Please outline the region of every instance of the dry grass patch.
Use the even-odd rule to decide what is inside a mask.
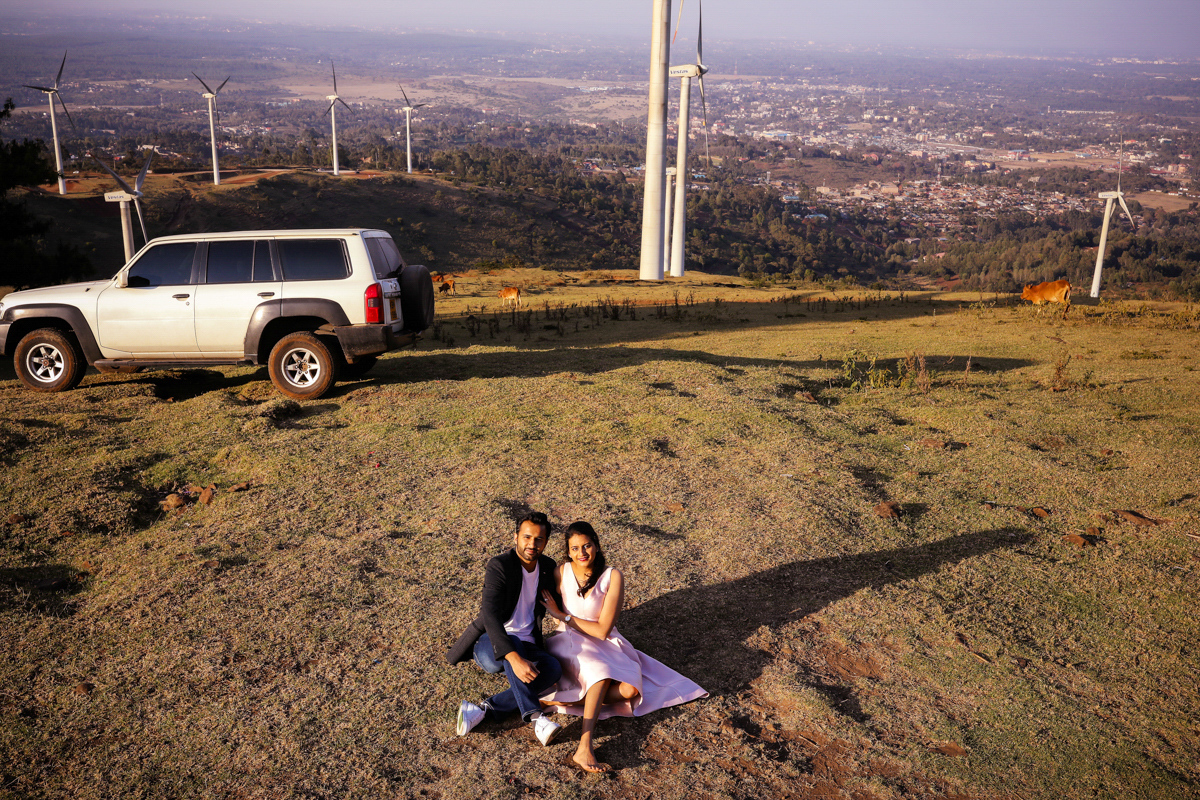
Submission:
[[[87,377],[79,391],[49,397],[20,391],[8,365],[1,374],[0,605],[3,791],[11,796],[794,797],[1194,797],[1197,777],[1196,541],[1196,376],[1185,368],[1197,334],[1144,320],[1044,319],[1020,307],[958,308],[963,299],[877,297],[820,306],[774,302],[785,290],[715,287],[698,280],[679,315],[654,313],[680,286],[548,285],[527,318],[447,300],[439,340],[384,358],[369,376],[312,403],[281,404],[259,370],[237,369]],[[702,683],[711,698],[644,718],[600,723],[598,755],[619,768],[611,778],[581,778],[567,764],[579,722],[546,751],[519,725],[486,726],[464,739],[452,735],[456,703],[495,692],[498,681],[471,667],[445,667],[441,654],[476,612],[483,563],[508,544],[514,514],[527,507],[592,521],[631,586],[620,628],[642,649]],[[850,385],[842,365],[854,350],[889,368],[922,354],[929,385]],[[216,484],[215,500],[166,513],[157,505],[168,493]],[[1092,374],[1050,392],[1061,353]],[[604,298],[633,303],[635,318],[605,316]],[[1172,521],[1168,526],[1119,522],[1114,509]],[[496,336],[470,331],[468,315],[496,320]],[[1091,548],[1063,542],[1072,533],[1093,537]],[[874,513],[884,501],[900,507],[895,519]],[[1163,358],[1120,358],[1144,350]]]

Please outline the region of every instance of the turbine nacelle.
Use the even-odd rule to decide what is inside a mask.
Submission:
[[[699,77],[705,74],[709,71],[707,67],[701,64],[690,64],[669,68],[668,75],[673,78],[692,78]]]
[[[1115,199],[1123,197],[1123,192],[1117,191],[1106,191],[1098,193],[1098,199]]]

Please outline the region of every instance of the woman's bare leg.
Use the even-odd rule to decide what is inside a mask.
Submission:
[[[582,721],[582,732],[579,745],[573,758],[576,763],[586,771],[596,773],[608,771],[609,765],[596,761],[592,745],[593,732],[601,703],[607,692],[610,681],[606,679],[598,682],[590,687],[584,699],[584,711]]]
[[[611,705],[635,699],[640,693],[636,687],[628,683],[620,682],[619,683],[610,681],[603,700],[603,705]]]

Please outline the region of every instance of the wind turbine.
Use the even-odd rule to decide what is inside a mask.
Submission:
[[[425,103],[414,105],[410,102],[401,85],[400,88],[406,104],[403,109],[406,115],[406,126],[405,130],[406,136],[407,168],[407,173],[412,173],[411,133],[410,126],[411,116],[411,112],[418,108],[428,105]]]
[[[193,76],[203,85],[206,91],[202,96],[207,100],[210,123],[210,135],[213,163],[213,173],[214,185],[220,185],[220,175],[218,163],[218,154],[214,118],[216,97],[230,78],[228,77],[219,85],[215,91],[210,88],[207,83],[192,71]]]
[[[113,170],[93,156],[93,160],[98,164],[116,180],[122,191],[107,192],[104,199],[108,202],[120,202],[124,250],[126,262],[130,260],[135,252],[129,204],[131,200],[136,208],[144,242],[149,242],[139,198],[143,196],[141,189],[155,152],[152,148],[133,188]]]
[[[669,76],[681,78],[680,103],[677,142],[676,184],[673,227],[669,255],[669,274],[673,277],[682,277],[685,271],[686,211],[686,193],[687,177],[686,166],[690,117],[690,87],[692,78],[698,78],[703,110],[706,153],[708,159],[708,132],[703,77],[708,71],[702,60],[702,3],[698,2],[699,19],[697,39],[697,63],[669,68]],[[682,15],[683,0],[681,0],[680,11]]]
[[[1097,196],[1106,201],[1101,233],[1097,251],[1097,256],[1090,294],[1090,298],[1099,298],[1103,265],[1110,221],[1114,211],[1114,200],[1118,201],[1135,232],[1137,228],[1120,188],[1123,154],[1123,149],[1119,156],[1117,190],[1101,192]]]
[[[67,191],[63,172],[62,157],[56,122],[54,102],[56,96],[74,130],[74,124],[59,91],[60,82],[67,54],[64,50],[64,56],[54,83],[53,87],[45,87],[29,85],[23,87],[41,91],[48,95],[50,106],[50,116],[54,146],[54,152],[59,190],[60,195],[65,195]]]
[[[653,0],[651,44],[651,59],[648,104],[647,138],[640,260],[640,279],[645,280],[662,280],[663,272],[665,155],[667,96],[667,84],[670,43],[670,0]]]
[[[339,169],[336,127],[336,111],[335,106],[339,102],[349,110],[351,108],[337,95],[336,74],[336,69],[334,63],[331,58],[331,66],[333,78],[333,93],[325,98],[331,102],[326,113],[331,116],[333,161],[333,174],[336,176],[340,174]]]

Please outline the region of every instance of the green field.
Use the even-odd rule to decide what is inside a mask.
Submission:
[[[466,274],[421,347],[385,356],[368,376],[307,404],[282,402],[261,371],[249,368],[88,377],[69,394],[39,396],[20,389],[9,363],[0,367],[0,715],[0,797],[481,797],[1200,798],[1200,658],[1197,654],[1199,315],[1184,306],[1075,308],[1067,321],[992,297],[876,294],[851,299],[696,275],[661,286],[635,283],[628,274],[527,272]],[[640,719],[600,722],[597,754],[616,768],[609,776],[582,776],[568,764],[580,730],[574,718],[552,748],[539,748],[527,727],[485,725],[463,739],[453,735],[457,703],[496,692],[501,682],[471,666],[446,667],[441,655],[477,611],[484,562],[510,544],[514,516],[532,507],[561,524],[588,519],[629,586],[620,628],[638,647],[706,686],[711,697]],[[531,304],[520,314],[499,312],[494,289],[520,283]],[[159,502],[179,491],[192,503],[165,513]],[[217,486],[212,504],[194,502],[198,488]],[[888,500],[900,516],[879,516]]]

